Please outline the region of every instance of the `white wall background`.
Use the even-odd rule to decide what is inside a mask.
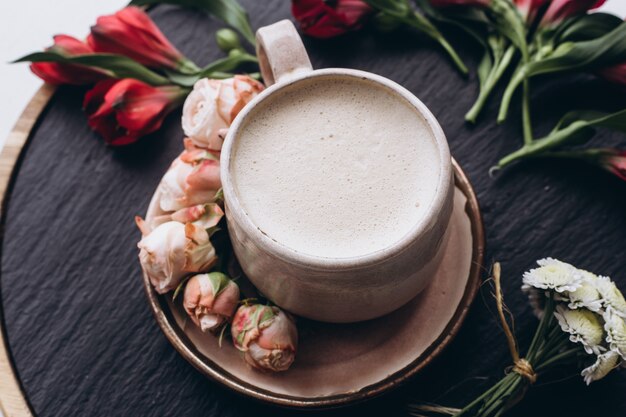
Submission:
[[[128,0],[25,0],[15,1],[1,0],[0,5],[0,35],[3,45],[0,51],[0,89],[2,100],[0,100],[0,149],[10,130],[26,104],[41,84],[40,80],[29,71],[26,64],[7,64],[12,60],[30,52],[38,51],[51,43],[51,36],[61,32],[80,38],[87,36],[89,26],[94,22],[96,17],[102,14],[109,14],[124,6]],[[608,0],[603,9],[626,17],[626,0]]]

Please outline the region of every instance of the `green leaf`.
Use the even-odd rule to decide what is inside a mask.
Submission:
[[[566,114],[559,122],[553,131],[545,137],[534,141],[515,152],[501,159],[498,164],[499,167],[503,167],[517,160],[533,156],[539,156],[557,147],[567,144],[579,144],[585,142],[592,138],[595,132],[594,128],[608,128],[626,133],[626,109],[617,112],[608,114],[595,111],[576,111]]]
[[[398,18],[402,18],[408,16],[412,12],[412,8],[407,0],[364,0],[368,5],[377,10]]]
[[[570,71],[586,71],[606,67],[626,61],[626,23],[622,23],[606,35],[592,40],[579,42],[567,42],[560,45],[556,50],[546,57],[536,61],[532,61],[520,66],[512,78],[504,93],[498,118],[500,122],[506,119],[510,102],[516,89],[524,80],[537,75],[548,74]]]
[[[612,14],[598,12],[586,15],[564,22],[554,36],[557,44],[568,42],[577,42],[591,40],[605,35],[621,25],[623,21],[618,17]]]
[[[14,63],[21,62],[53,62],[80,65],[101,69],[110,76],[114,78],[134,78],[152,85],[165,85],[170,84],[168,79],[152,71],[146,67],[127,57],[114,54],[106,54],[102,53],[85,55],[71,56],[66,56],[53,51],[32,53],[14,61]]]
[[[416,0],[416,2],[423,11],[430,17],[435,20],[462,30],[483,47],[487,48],[487,44],[484,39],[487,37],[487,30],[490,22],[483,10],[476,8],[452,8],[438,9],[432,6],[429,0]]]
[[[200,71],[199,76],[200,78],[209,77],[214,73],[218,72],[229,72],[234,70],[244,63],[258,63],[258,59],[253,55],[237,50],[232,50],[228,57],[217,60],[207,66]]]
[[[235,29],[239,31],[242,35],[251,45],[255,45],[255,36],[250,24],[248,16],[244,8],[235,0],[131,0],[130,5],[137,5],[169,4],[199,9],[204,11],[220,19]]]
[[[219,78],[219,79],[232,77],[234,75],[230,72],[233,71],[241,65],[247,63],[259,63],[256,57],[247,53],[243,53],[239,50],[232,50],[228,57],[217,60],[203,68],[198,72],[194,74],[181,74],[177,72],[167,71],[166,74],[171,81],[183,86],[192,87],[200,78]]]
[[[211,272],[207,274],[207,276],[212,287],[214,298],[220,293],[228,286],[231,281],[229,277],[225,274],[220,272]]]
[[[528,60],[528,45],[526,40],[527,32],[525,23],[517,8],[508,0],[493,0],[490,5],[490,14],[492,15],[495,27],[498,32],[507,38],[521,51],[524,63]]]
[[[378,19],[385,21],[385,25],[389,27],[393,26],[393,19],[397,19],[400,22],[410,26],[422,32],[438,42],[448,54],[460,72],[466,75],[469,71],[454,49],[440,31],[423,15],[413,9],[407,0],[363,0],[373,8],[389,16],[379,16]]]
[[[550,56],[545,59],[527,64],[522,70],[526,77],[531,77],[535,75],[575,70],[584,70],[604,67],[619,63],[626,61],[626,23],[622,23],[612,31],[603,36],[592,40],[579,42],[567,42],[559,46]]]

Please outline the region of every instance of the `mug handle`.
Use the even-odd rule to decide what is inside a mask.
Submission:
[[[260,28],[256,33],[257,47],[256,47],[261,73],[265,83],[268,87],[273,84],[287,80],[292,77],[307,72],[312,71],[312,66],[310,60],[300,37],[295,27],[290,21],[285,19],[276,23]]]

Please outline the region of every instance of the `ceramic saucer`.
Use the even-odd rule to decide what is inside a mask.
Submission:
[[[325,408],[350,404],[377,396],[402,383],[425,367],[446,347],[459,330],[479,286],[484,247],[484,236],[482,220],[474,191],[459,165],[454,162],[456,188],[453,214],[449,228],[444,258],[431,285],[406,305],[389,315],[370,321],[351,324],[333,324],[303,320],[299,321],[299,348],[295,362],[287,372],[275,374],[262,373],[247,366],[229,340],[225,340],[220,349],[217,337],[203,333],[187,319],[180,302],[173,303],[171,294],[157,295],[144,273],[144,285],[152,309],[159,325],[168,339],[181,355],[202,373],[220,383],[244,395],[276,405],[304,408]],[[148,210],[147,221],[160,214],[155,194]]]

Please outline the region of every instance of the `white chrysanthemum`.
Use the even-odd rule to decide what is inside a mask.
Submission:
[[[605,324],[604,327],[607,333],[606,339],[609,344],[610,349],[618,353],[622,358],[626,359],[626,321],[612,310],[607,310],[604,315]]]
[[[613,281],[609,277],[599,276],[595,283],[596,287],[602,298],[605,308],[612,310],[619,315],[626,318],[626,301],[622,292],[618,289]]]
[[[568,292],[565,294],[564,301],[568,301],[568,306],[573,309],[582,308],[586,308],[594,312],[599,312],[602,308],[603,304],[601,295],[596,286],[598,276],[590,272],[579,269],[578,271],[581,275],[582,279],[580,287],[573,291]]]
[[[603,354],[598,355],[596,361],[590,366],[582,370],[581,375],[584,379],[585,383],[588,385],[592,382],[599,380],[603,378],[620,364],[620,355],[613,351],[609,351]]]
[[[598,315],[586,309],[580,309],[572,310],[562,305],[558,305],[554,314],[558,321],[562,330],[570,335],[569,339],[575,343],[581,343],[588,354],[593,353],[597,355],[606,349],[600,345],[604,340],[604,330]]]
[[[524,273],[523,278],[523,284],[540,289],[552,289],[559,293],[566,291],[574,291],[580,287],[582,282],[582,277],[579,271],[571,265],[551,258],[547,258],[536,261],[540,267],[531,270]]]

